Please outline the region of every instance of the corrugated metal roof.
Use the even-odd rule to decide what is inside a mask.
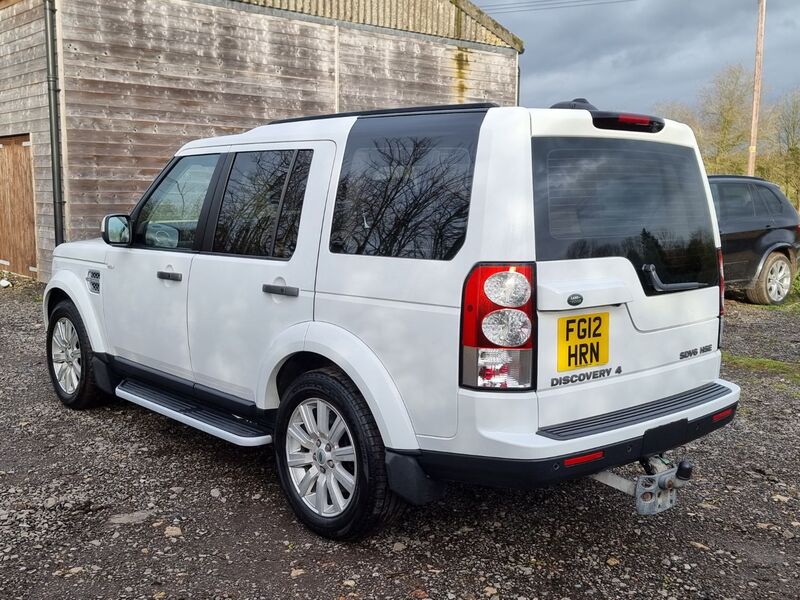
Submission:
[[[236,0],[245,3],[355,23],[425,34],[440,37],[514,49],[519,52],[523,51],[523,42],[468,0]]]

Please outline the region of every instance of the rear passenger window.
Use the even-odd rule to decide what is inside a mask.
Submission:
[[[718,188],[720,211],[720,217],[723,219],[742,219],[756,216],[756,204],[750,190],[750,186],[736,183],[719,183]]]
[[[784,205],[783,203],[774,192],[765,186],[759,185],[756,188],[760,197],[767,206],[772,214],[782,214]]]
[[[352,128],[345,152],[334,211],[330,250],[335,253],[437,260],[449,260],[458,252],[465,239],[478,134],[485,112],[400,116],[359,119]]]
[[[213,252],[250,256],[290,258],[296,245],[300,215],[313,150],[279,150],[238,153],[234,160],[222,202],[214,237]]]

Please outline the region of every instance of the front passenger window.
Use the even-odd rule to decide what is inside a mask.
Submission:
[[[193,249],[198,221],[219,156],[214,154],[183,157],[174,165],[151,194],[142,208],[136,221],[134,243],[148,247],[172,249]]]

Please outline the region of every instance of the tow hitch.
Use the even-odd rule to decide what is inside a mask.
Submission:
[[[683,460],[677,465],[662,455],[640,460],[645,473],[632,480],[624,478],[608,470],[591,475],[593,479],[634,497],[637,511],[640,515],[653,515],[664,511],[674,506],[677,499],[677,490],[684,486],[692,477],[693,465],[687,460]]]

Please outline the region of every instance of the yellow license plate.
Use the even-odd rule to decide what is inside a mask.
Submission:
[[[562,317],[558,321],[558,371],[565,371],[607,364],[609,357],[609,312]]]

